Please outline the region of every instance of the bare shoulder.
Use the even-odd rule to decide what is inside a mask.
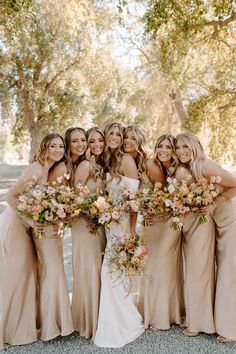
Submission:
[[[122,172],[127,169],[134,168],[136,169],[136,165],[135,161],[133,157],[127,154],[126,154],[122,156],[121,160],[121,164],[120,169]]]
[[[155,159],[148,159],[146,163],[147,171],[161,171],[161,169],[160,168],[154,160]]]
[[[133,157],[127,154],[122,156],[121,164],[119,173],[127,177],[134,178],[134,179],[138,179],[138,172],[135,161]]]
[[[131,164],[135,163],[134,158],[131,156],[127,154],[123,154],[125,155],[122,155],[121,162],[122,164],[126,164],[133,163]]]
[[[83,161],[79,163],[76,169],[76,171],[79,170],[83,169],[84,170],[89,171],[93,168],[92,167],[91,163],[87,160],[83,160]]]
[[[24,179],[28,179],[32,178],[36,179],[36,180],[41,178],[43,174],[43,167],[39,162],[35,161],[31,163],[27,166],[27,167],[23,172],[20,178]]]
[[[74,184],[76,186],[78,185],[76,184],[84,185],[86,184],[92,169],[92,166],[90,162],[86,160],[82,160],[84,161],[80,162],[76,169],[75,173]]]
[[[222,166],[217,162],[212,160],[207,160],[205,164],[204,163],[203,172],[204,176],[207,175],[205,176],[209,175],[209,177],[213,173],[217,172],[221,170],[224,170]]]
[[[153,183],[154,183],[158,182],[163,184],[165,182],[165,178],[163,173],[161,169],[155,161],[154,159],[148,159],[146,163],[147,171],[147,175]]]

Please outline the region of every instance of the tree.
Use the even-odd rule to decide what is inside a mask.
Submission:
[[[96,40],[96,22],[102,23],[99,17],[95,12],[92,1],[60,0],[56,1],[50,0],[3,0],[0,22],[2,37],[0,45],[0,58],[2,65],[0,73],[0,95],[3,118],[8,119],[10,114],[15,113],[15,119],[13,130],[16,142],[22,139],[23,135],[28,132],[31,144],[31,157],[36,150],[42,135],[51,131],[65,128],[74,123],[86,125],[88,106],[91,113],[91,104],[104,99],[103,95],[113,76],[112,59],[106,69],[101,50],[98,46]]]
[[[236,18],[236,6],[235,1],[216,0],[209,2],[198,0],[153,0],[148,2],[148,8],[144,17],[145,25],[156,56],[156,66],[166,76],[170,92],[179,93],[179,103],[182,108],[182,128],[191,130],[201,135],[205,130],[211,138],[208,142],[210,155],[215,158],[228,158],[235,146],[236,128],[235,124],[236,84],[235,66],[236,60],[236,42],[235,38]]]

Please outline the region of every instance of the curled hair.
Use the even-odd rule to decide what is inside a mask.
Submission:
[[[148,156],[148,151],[149,151],[145,134],[144,133],[138,126],[134,125],[130,125],[125,129],[124,134],[124,138],[128,131],[132,131],[135,137],[137,145],[136,148],[137,156],[136,154],[135,160],[138,171],[138,176],[141,181],[145,181],[146,177],[146,163]]]
[[[85,135],[85,139],[86,137],[86,130],[80,127],[70,127],[65,133],[65,138],[64,136],[65,142],[65,155],[63,160],[70,175],[70,185],[73,186],[75,173],[76,168],[79,163],[85,159],[85,151],[83,155],[79,156],[77,160],[75,161],[74,162],[72,158],[71,145],[71,137],[74,132],[78,131]]]
[[[85,155],[87,160],[91,163],[92,167],[92,169],[90,173],[90,176],[94,178],[95,180],[99,178],[103,178],[103,161],[102,156],[99,156],[99,158],[96,162],[96,158],[95,155],[92,154],[91,151],[89,147],[89,143],[92,135],[97,132],[98,133],[102,136],[103,140],[105,140],[104,134],[103,130],[96,126],[87,130],[86,135],[88,144],[88,148]]]
[[[165,178],[170,177],[172,177],[175,173],[176,170],[178,166],[178,160],[175,154],[175,137],[169,134],[163,134],[157,139],[154,150],[153,159],[154,157],[154,162],[159,166],[165,177]],[[171,146],[172,150],[172,156],[170,162],[170,166],[167,168],[158,158],[158,154],[157,150],[159,146],[164,140],[168,140]]]
[[[53,139],[57,139],[57,138],[61,139],[62,142],[65,149],[65,145],[64,140],[62,136],[56,133],[50,133],[43,138],[40,144],[38,152],[35,155],[31,161],[32,162],[36,161],[40,163],[43,166],[45,166],[47,160],[48,154],[48,149],[50,144]]]
[[[118,122],[115,121],[110,123],[106,124],[104,131],[105,137],[105,145],[103,157],[104,165],[104,171],[110,173],[111,177],[116,177],[120,178],[120,176],[119,172],[122,160],[123,153],[121,149],[123,142],[123,138],[124,128],[122,124]],[[121,141],[118,147],[113,152],[110,148],[108,144],[108,140],[109,136],[113,130],[113,129],[117,127],[118,128],[121,136]]]
[[[189,164],[190,170],[190,171],[193,176],[197,180],[201,179],[203,176],[202,170],[205,163],[206,163],[207,159],[204,149],[197,136],[196,136],[190,132],[185,132],[177,135],[175,141],[175,146],[179,139],[181,139],[191,151],[191,160]]]

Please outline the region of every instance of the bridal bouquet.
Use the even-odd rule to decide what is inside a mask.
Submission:
[[[144,239],[136,235],[123,234],[118,237],[114,239],[112,244],[107,248],[105,255],[105,260],[109,270],[109,272],[114,282],[123,283],[126,289],[130,292],[135,277],[144,275],[144,268],[147,258],[148,250],[145,244]]]

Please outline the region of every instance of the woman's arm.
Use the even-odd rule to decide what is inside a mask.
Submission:
[[[217,176],[221,177],[221,181],[218,184],[222,186],[230,188],[231,187],[236,187],[236,178],[233,174],[226,170],[216,162],[208,160],[203,169],[203,176],[208,179],[213,176]]]
[[[64,162],[62,162],[53,167],[53,168],[48,177],[48,182],[49,184],[60,185],[60,184],[57,179],[62,177],[68,172],[66,166]]]
[[[221,181],[218,184],[222,186],[227,188],[227,190],[218,196],[214,204],[218,205],[219,204],[223,202],[231,199],[236,196],[236,177],[231,173],[223,168],[219,164],[214,161],[208,161],[204,167],[203,172],[204,177],[208,179],[209,181],[212,176],[217,176],[221,177]]]
[[[17,198],[19,195],[25,191],[29,183],[30,182],[35,181],[36,183],[42,178],[43,170],[42,166],[37,162],[35,162],[31,164],[25,169],[20,177],[13,185],[6,194],[4,198],[4,199],[13,209],[17,210],[18,201]]]

